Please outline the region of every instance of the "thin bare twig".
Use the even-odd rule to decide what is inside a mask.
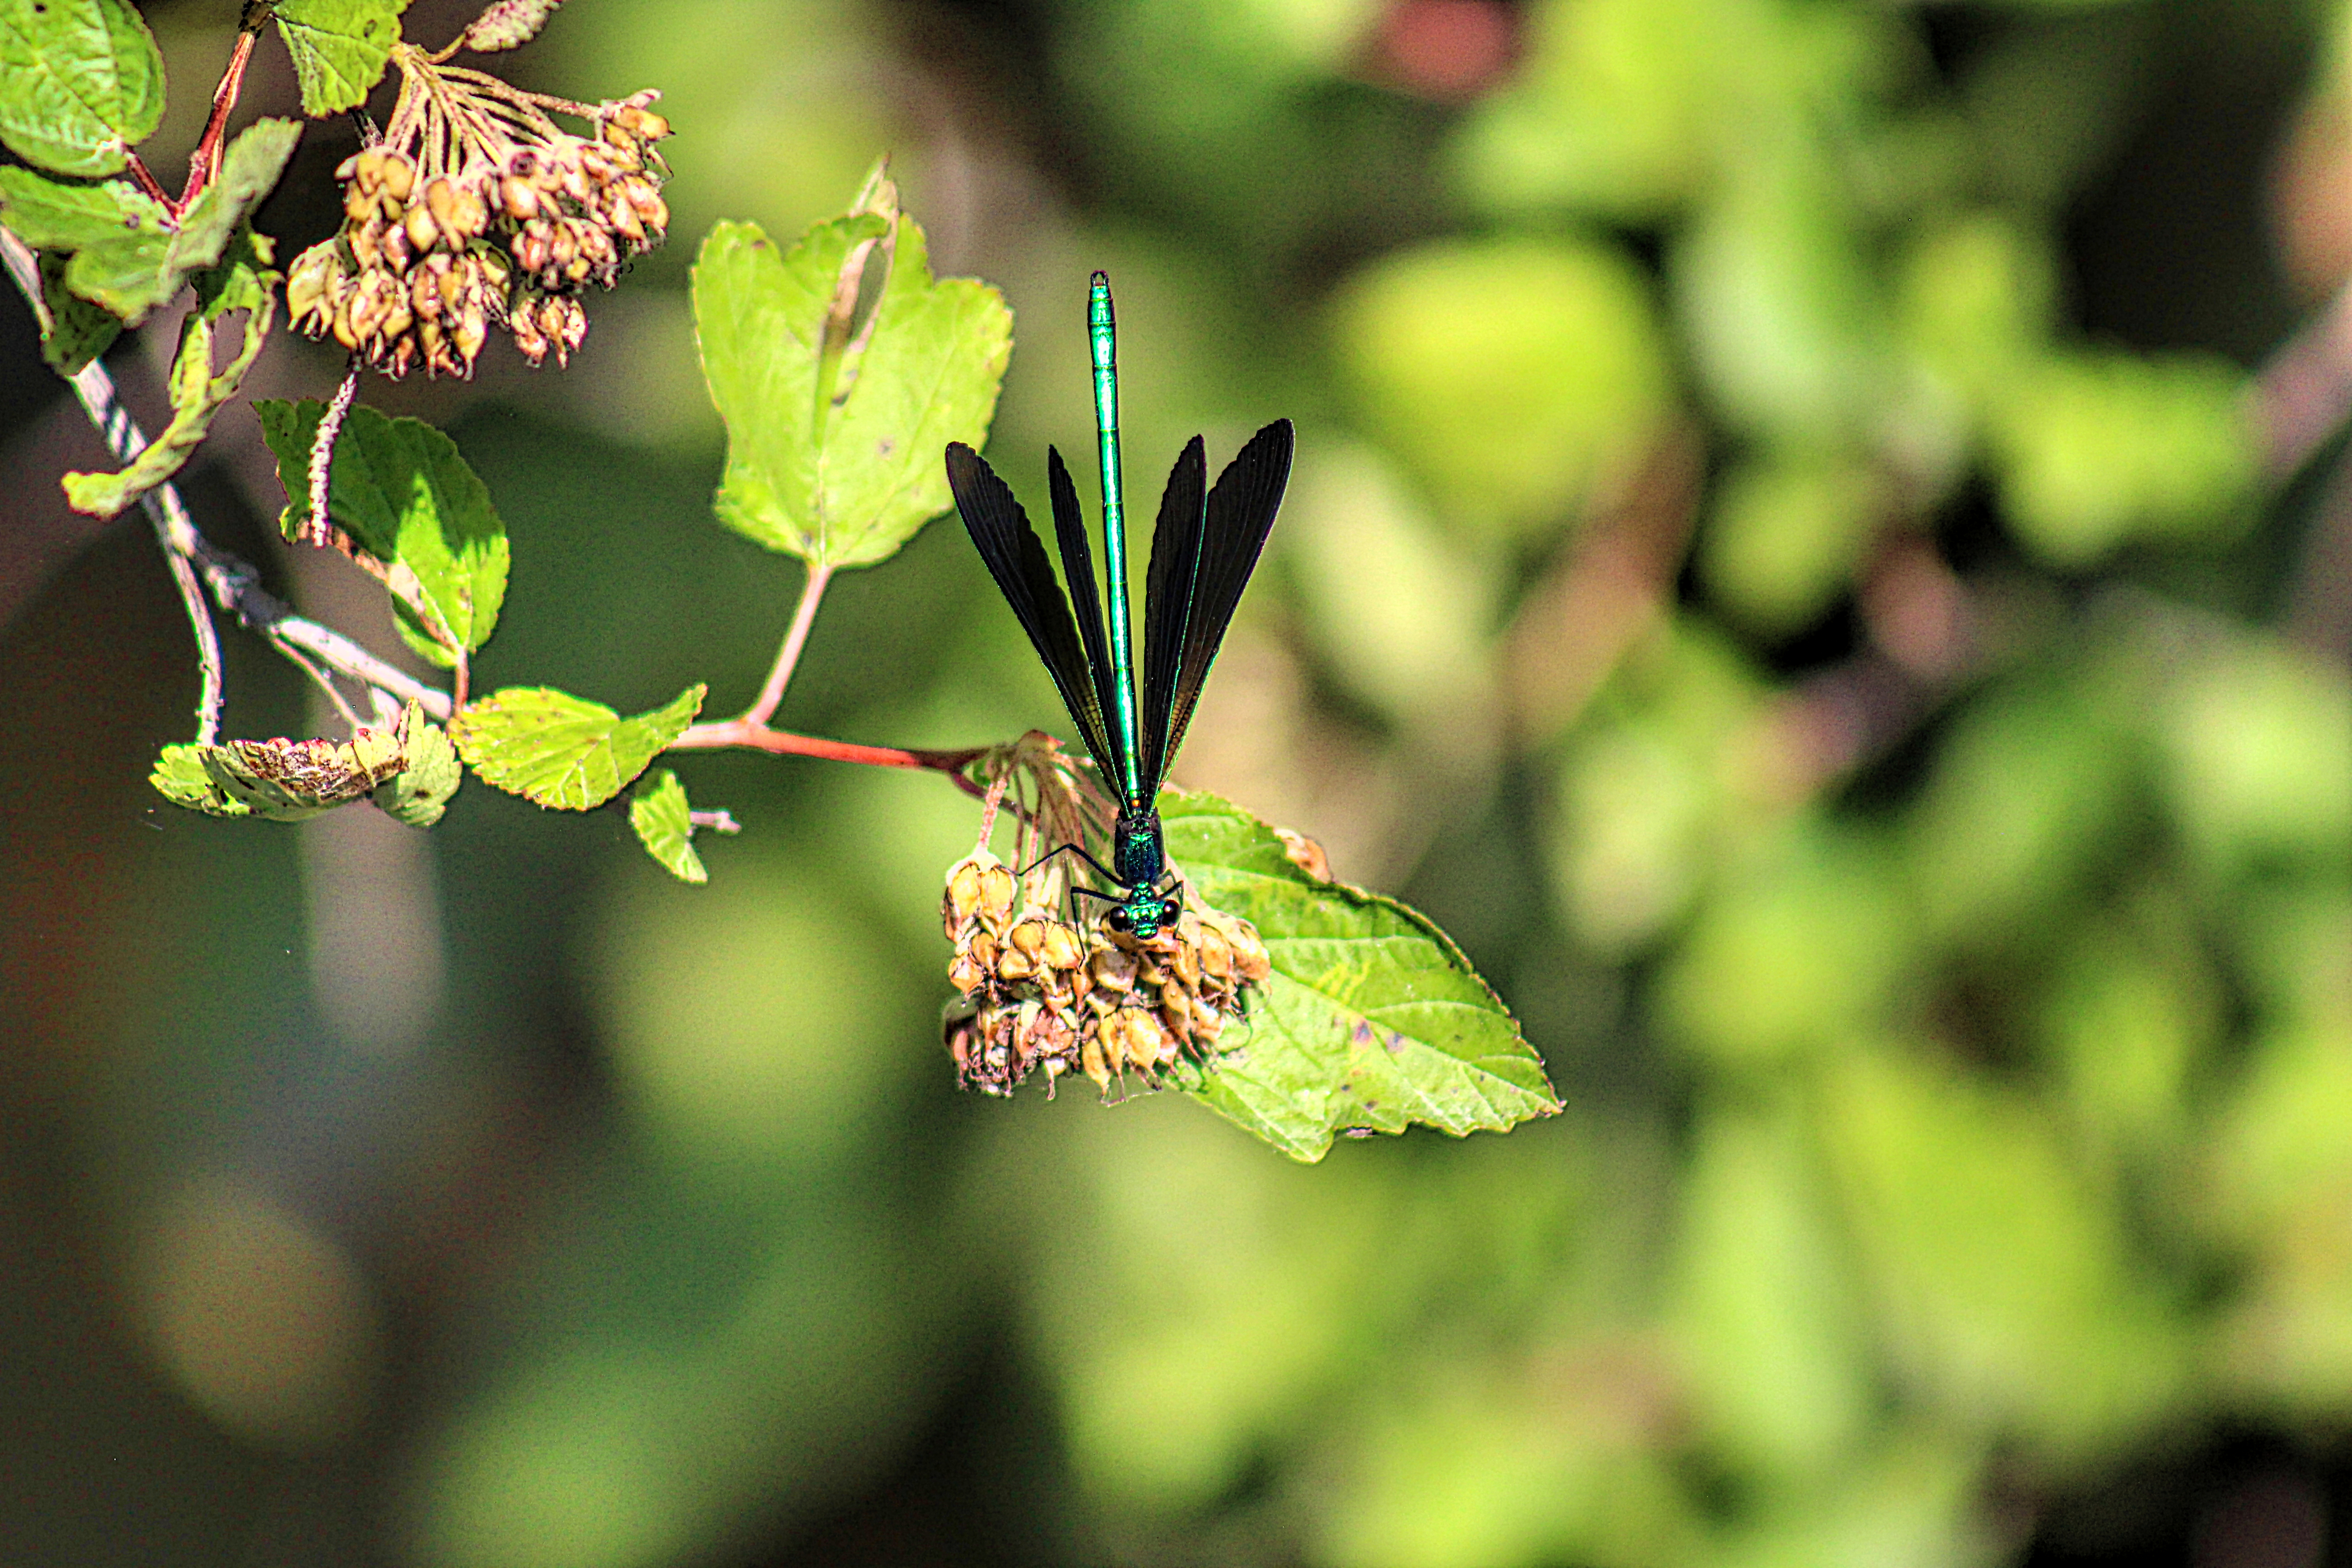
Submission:
[[[247,628],[301,648],[342,675],[421,706],[432,718],[445,722],[453,711],[449,695],[423,683],[335,631],[294,614],[287,605],[261,588],[256,568],[211,544],[196,528],[173,484],[166,483],[141,498],[189,615],[198,648],[200,685],[198,740],[209,743],[217,739],[222,698],[219,642],[201,589],[209,591],[213,603]],[[71,379],[78,397],[117,462],[128,466],[147,445],[147,437],[121,405],[110,374],[95,360]],[[11,233],[0,228],[0,260],[37,311],[41,299],[37,265],[30,250]]]

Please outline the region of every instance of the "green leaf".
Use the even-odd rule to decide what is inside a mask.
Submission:
[[[194,743],[166,747],[151,776],[152,784],[175,804],[221,816],[258,816],[276,821],[299,821],[362,798],[401,772],[404,764],[406,723],[391,728],[359,728],[347,742],[320,738],[231,741],[217,744]]]
[[[672,771],[665,770],[638,785],[628,810],[631,826],[650,855],[679,879],[698,885],[708,881],[708,872],[691,844],[693,827],[688,794]]]
[[[1509,1013],[1445,935],[1418,912],[1391,899],[1311,877],[1292,860],[1276,830],[1213,795],[1167,789],[1160,801],[1169,852],[1202,900],[1255,923],[1270,956],[1274,973],[1250,994],[1250,1027],[1240,1047],[1186,1089],[1220,1113],[1297,1159],[1317,1161],[1339,1132],[1398,1132],[1417,1122],[1459,1136],[1476,1130],[1499,1131],[1561,1109],[1538,1058]]]
[[[223,817],[242,817],[253,815],[253,808],[230,795],[214,778],[204,759],[210,748],[191,742],[165,746],[151,773],[150,783],[171,802],[183,807]]]
[[[2134,538],[2172,542],[2232,541],[2252,524],[2255,510],[2249,504],[2260,469],[2259,437],[2247,403],[2245,373],[2212,355],[2078,352],[2054,356],[2006,389],[1994,415],[1993,447],[2000,468],[2000,497],[2011,531],[2043,561],[2061,569],[2083,569]]]
[[[75,252],[63,275],[67,289],[134,325],[176,293],[190,274],[219,266],[235,232],[278,180],[299,137],[299,125],[289,120],[262,120],[229,144],[219,174],[173,226],[163,206],[124,181],[87,184],[59,182],[21,168],[0,169],[0,220],[31,246]]]
[[[177,473],[205,439],[215,416],[236,395],[243,378],[268,339],[276,309],[272,289],[279,275],[268,268],[274,242],[241,228],[236,248],[218,267],[196,276],[199,308],[187,315],[167,386],[173,417],[121,472],[106,474],[68,473],[62,481],[70,505],[76,510],[97,517],[112,517]],[[232,310],[246,311],[239,345],[228,366],[215,374],[213,368],[214,328]]]
[[[1358,405],[1394,453],[1412,468],[1444,510],[1460,521],[1508,532],[1526,532],[1562,523],[1591,484],[1644,447],[1664,413],[1671,375],[1644,279],[1630,259],[1608,247],[1564,239],[1518,237],[1501,240],[1446,239],[1385,256],[1350,279],[1334,311],[1337,344]]]
[[[152,241],[163,245],[168,217],[163,206],[125,180],[79,181],[52,178],[28,167],[0,167],[0,222],[31,247],[68,251],[91,247]]]
[[[394,819],[412,827],[424,828],[437,823],[462,782],[463,772],[455,749],[446,731],[425,721],[420,705],[412,700],[403,720],[403,731],[406,737],[402,771],[377,786],[371,797],[376,805]]]
[[[154,132],[164,110],[163,63],[153,39],[138,13],[123,0],[0,0],[0,142],[29,163],[65,174],[99,177],[125,168],[127,149]]]
[[[544,806],[572,810],[589,810],[614,797],[682,732],[700,708],[707,688],[698,683],[665,708],[625,720],[610,709],[549,688],[509,688],[469,704],[452,722],[449,731],[460,755],[487,783]]]
[[[932,280],[921,227],[898,213],[886,182],[878,187],[885,211],[859,210],[814,226],[785,255],[754,225],[722,222],[706,240],[693,273],[698,344],[713,400],[729,429],[729,460],[716,505],[721,521],[766,547],[827,567],[870,565],[893,554],[921,525],[951,505],[940,455],[948,441],[984,442],[1010,350],[1011,314],[996,289],[972,279]],[[887,264],[889,269],[868,322],[853,337],[835,298],[856,301],[858,268]]]
[[[305,113],[314,119],[359,107],[386,71],[393,47],[401,38],[400,17],[407,0],[280,0],[274,9],[281,37],[294,63]]]
[[[352,408],[337,440],[330,489],[330,520],[369,556],[413,574],[417,594],[458,647],[475,652],[490,637],[501,605],[509,565],[509,544],[485,487],[444,433],[415,418],[391,418],[363,405]],[[323,405],[258,399],[255,405],[289,500],[279,524],[290,539],[310,511],[309,462]],[[410,606],[394,599],[401,635],[421,656],[447,667],[452,656]]]
[[[121,323],[109,311],[71,293],[64,284],[68,255],[46,249],[38,255],[42,290],[37,311],[41,331],[44,360],[61,375],[71,377],[110,347],[121,330]]]

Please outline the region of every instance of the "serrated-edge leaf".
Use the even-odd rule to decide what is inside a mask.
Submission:
[[[428,424],[358,405],[351,409],[338,439],[331,475],[330,518],[358,549],[391,568],[405,567],[414,577],[417,593],[466,652],[478,651],[495,630],[511,561],[505,528],[484,486],[448,436]],[[321,403],[263,399],[253,404],[289,501],[279,519],[281,531],[292,539],[310,510],[309,456],[323,410]],[[404,639],[423,657],[446,667],[452,656],[395,595],[395,623]]]
[[[613,798],[683,731],[698,710],[708,689],[698,683],[661,709],[626,719],[608,708],[551,688],[509,688],[471,703],[450,723],[450,735],[461,757],[488,784],[550,808],[587,811]]]
[[[317,119],[360,106],[384,74],[402,32],[399,20],[407,0],[279,0],[273,9],[282,39],[294,64],[305,114]]]
[[[276,310],[272,289],[278,276],[266,268],[271,242],[243,227],[238,249],[197,279],[199,308],[187,315],[167,384],[173,416],[166,426],[121,471],[111,473],[68,472],[62,480],[69,505],[79,512],[110,519],[174,476],[202,444],[215,416],[236,395],[244,377],[267,342]],[[247,310],[237,350],[227,366],[215,374],[213,368],[214,330],[221,317],[238,308]]]
[[[31,246],[73,252],[62,273],[66,289],[133,325],[173,297],[191,276],[218,266],[246,218],[274,186],[299,138],[299,125],[289,120],[265,119],[249,127],[228,145],[219,174],[173,226],[162,205],[123,180],[76,184],[55,181],[26,169],[0,169],[0,220]]]
[[[1171,857],[1205,902],[1255,924],[1275,972],[1251,996],[1251,1023],[1238,1051],[1225,1056],[1186,1091],[1296,1159],[1318,1160],[1339,1133],[1396,1132],[1417,1122],[1457,1135],[1507,1128],[1561,1108],[1540,1063],[1507,1010],[1442,929],[1399,900],[1339,883],[1318,880],[1296,864],[1274,828],[1213,795],[1167,790],[1160,801]],[[1381,978],[1403,983],[1391,995],[1379,993]]]
[[[437,824],[462,782],[463,773],[455,747],[445,731],[426,721],[420,704],[411,700],[401,724],[406,739],[403,752],[404,770],[378,786],[370,799],[388,816],[408,826],[423,829]]]
[[[154,132],[164,108],[164,71],[161,53],[139,13],[122,0],[0,0],[0,142],[28,162],[60,174],[86,176],[110,175],[126,167],[128,149]]]
[[[984,441],[1011,348],[1011,313],[997,290],[974,279],[934,279],[922,231],[911,219],[877,210],[856,210],[814,226],[783,254],[756,226],[730,223],[714,226],[695,265],[693,291],[698,345],[712,399],[729,429],[729,459],[714,508],[723,523],[768,548],[828,567],[863,566],[886,559],[951,503],[938,455],[950,440]],[[827,324],[844,270],[858,245],[887,240],[891,268],[861,339],[843,353],[839,385],[823,396]],[[860,468],[855,455],[870,451],[874,458]]]
[[[164,746],[151,773],[150,784],[175,805],[229,819],[253,816],[253,808],[229,796],[215,780],[204,762],[205,748],[194,742]]]
[[[33,248],[71,251],[92,246],[122,242],[128,234],[151,238],[160,247],[168,232],[168,216],[163,206],[126,180],[83,181],[55,177],[33,168],[0,166],[0,223]]]
[[[68,254],[44,249],[38,258],[42,288],[37,311],[41,331],[43,359],[60,375],[71,377],[106,351],[121,332],[121,321],[101,307],[73,295],[64,282]]]
[[[673,771],[666,769],[640,783],[633,795],[629,808],[630,826],[649,855],[679,879],[695,885],[708,882],[708,871],[691,842],[693,831],[688,794]]]

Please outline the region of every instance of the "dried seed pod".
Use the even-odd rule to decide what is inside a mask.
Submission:
[[[488,328],[486,313],[478,307],[458,311],[452,327],[452,341],[464,364],[464,374],[470,377],[474,363],[486,341]]]
[[[405,203],[414,192],[415,181],[415,165],[407,155],[398,152],[386,150],[382,152],[381,160],[377,166],[377,179],[381,190],[394,203]]]
[[[297,258],[289,268],[286,294],[289,321],[300,328],[309,317],[322,315],[333,280],[341,269],[334,241],[329,239],[309,248]]]
[[[404,234],[413,251],[421,254],[430,251],[439,243],[441,235],[438,224],[425,204],[420,204],[407,207],[404,221]],[[428,198],[436,186],[444,185],[446,182],[436,180],[428,184],[426,188]]]

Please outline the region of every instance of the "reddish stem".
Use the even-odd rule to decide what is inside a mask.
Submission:
[[[984,799],[986,791],[965,776],[964,769],[985,753],[985,748],[937,751],[872,746],[773,730],[744,717],[688,727],[669,748],[673,751],[743,747],[780,754],[798,755],[870,765],[940,772],[950,775],[966,792]]]
[[[257,26],[240,32],[230,60],[215,93],[212,112],[200,142],[191,156],[185,185],[174,210],[176,215],[192,204],[215,174],[227,121],[241,89],[241,82],[257,35]]]
[[[125,153],[128,170],[144,193],[164,208],[168,219],[175,223],[180,212],[179,206],[166,192],[136,153],[132,151]]]

